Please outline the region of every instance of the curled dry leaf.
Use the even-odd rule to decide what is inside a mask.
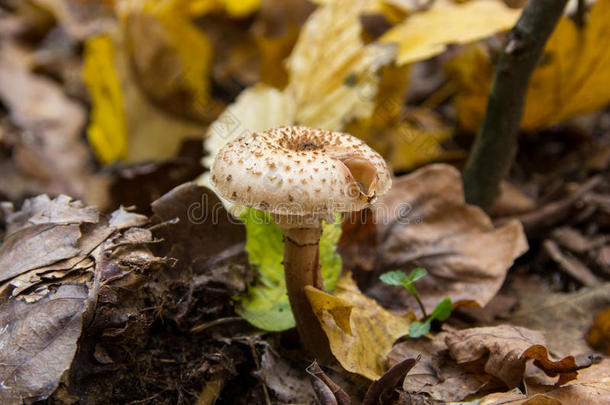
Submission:
[[[578,378],[569,382],[562,386],[550,386],[531,384],[527,385],[527,395],[516,389],[509,392],[499,393],[488,395],[481,399],[478,405],[547,405],[598,404],[603,404],[610,403],[610,360],[606,359],[601,362],[579,372]]]
[[[542,333],[523,328],[505,325],[494,327],[474,328],[438,334],[433,340],[424,339],[411,340],[396,345],[389,354],[390,363],[393,364],[418,353],[422,355],[422,359],[404,380],[403,387],[407,392],[424,392],[429,394],[437,401],[460,401],[472,394],[485,391],[518,387],[524,380],[541,381],[537,371],[541,370],[548,375],[560,376],[556,384],[564,384],[576,377],[576,372],[582,367],[576,364],[574,357],[569,356],[559,361],[550,360]],[[535,359],[534,363],[539,369],[525,367],[529,359]],[[554,380],[543,379],[545,384],[554,384]],[[588,361],[584,367],[590,366],[592,361]]]
[[[310,286],[306,287],[306,292],[313,309],[329,340],[332,353],[346,370],[359,374],[372,380],[380,378],[386,370],[385,359],[387,353],[396,339],[407,334],[409,326],[414,319],[412,313],[406,316],[400,316],[390,313],[374,301],[362,294],[349,273],[340,278],[336,288],[332,295]]]
[[[421,355],[416,358],[408,358],[403,360],[390,368],[382,377],[371,384],[368,389],[363,400],[363,405],[374,405],[378,403],[385,403],[385,400],[389,398],[396,387],[421,358]]]
[[[527,359],[536,359],[535,364],[550,376],[561,375],[557,384],[562,384],[576,377],[577,366],[573,356],[569,356],[559,361],[554,361],[549,358],[542,333],[524,328],[507,325],[502,325],[495,327],[473,328],[449,333],[444,337],[451,356],[460,364],[464,364],[484,360],[484,368],[485,372],[498,378],[510,389],[518,386],[524,375]]]
[[[316,360],[305,369],[311,378],[311,382],[317,397],[321,404],[326,405],[351,405],[351,400],[348,394],[327,375],[320,367]]]
[[[417,288],[427,311],[431,312],[440,301],[447,297],[454,303],[475,302],[482,307],[495,296],[503,282],[508,269],[516,258],[527,250],[527,242],[520,223],[514,220],[499,228],[494,228],[489,217],[480,208],[467,205],[464,201],[461,178],[459,172],[451,166],[438,164],[425,167],[411,174],[394,180],[393,187],[373,208],[380,242],[377,267],[381,270],[402,269],[406,271],[419,267],[427,269],[429,276],[418,281]],[[391,287],[380,282],[367,292],[386,305],[417,308],[414,298],[403,288]]]

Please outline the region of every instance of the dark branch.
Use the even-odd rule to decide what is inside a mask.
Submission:
[[[485,117],[478,133],[463,174],[464,189],[467,202],[488,210],[497,194],[500,181],[505,177],[513,161],[517,146],[517,140],[525,97],[530,77],[544,49],[545,44],[561,16],[567,0],[529,0],[520,18],[507,36],[491,88]]]

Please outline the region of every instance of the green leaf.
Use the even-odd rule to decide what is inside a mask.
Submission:
[[[444,321],[444,320],[448,319],[451,314],[452,310],[452,304],[450,298],[447,297],[438,304],[430,315],[430,319],[436,319],[440,321]]]
[[[255,282],[249,286],[247,293],[237,298],[236,312],[253,325],[261,329],[269,331],[281,331],[289,329],[296,325],[291,311],[285,286],[284,269],[282,264],[284,252],[283,230],[274,224],[271,214],[246,207],[240,218],[245,222],[247,235],[246,248],[249,260],[258,270]],[[323,230],[320,242],[320,254],[321,270],[324,280],[324,284],[327,291],[334,290],[341,271],[341,259],[336,250],[336,246],[341,235],[341,225],[338,221],[331,224],[323,223]]]
[[[421,322],[417,321],[412,323],[409,328],[409,336],[413,338],[417,338],[422,336],[429,332],[430,330],[431,325],[430,324],[431,320],[429,318],[427,321]]]
[[[383,274],[379,277],[381,281],[389,285],[402,286],[409,282],[408,278],[403,272],[399,270],[390,271]]]
[[[413,283],[418,280],[427,275],[428,274],[425,268],[417,268],[413,270],[412,270],[408,278],[411,283]]]

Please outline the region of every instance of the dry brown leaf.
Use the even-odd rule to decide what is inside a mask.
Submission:
[[[504,382],[508,388],[513,388],[519,385],[524,375],[527,359],[536,359],[535,364],[544,371],[551,376],[559,374],[560,378],[558,384],[564,383],[576,377],[576,364],[573,356],[569,356],[559,361],[549,360],[543,334],[536,331],[510,325],[502,325],[495,327],[489,327],[473,328],[449,333],[444,337],[451,356],[460,364],[484,361],[484,368],[485,372],[498,378]]]
[[[15,300],[0,306],[0,327],[2,331],[0,342],[0,401],[4,403],[20,403],[24,400],[33,401],[45,399],[56,387],[62,374],[68,369],[77,349],[77,341],[81,332],[81,323],[88,295],[87,287],[80,285],[62,285],[55,292],[33,304],[29,304]]]
[[[504,393],[497,393],[485,396],[478,405],[562,405],[585,404],[605,404],[610,403],[610,359],[604,359],[603,361],[588,368],[579,371],[578,378],[560,387],[528,384],[528,396],[517,390]]]
[[[448,296],[455,303],[462,301],[475,302],[482,307],[496,295],[512,262],[527,249],[527,243],[520,222],[513,221],[499,228],[494,228],[488,216],[479,208],[465,204],[460,173],[449,165],[429,165],[409,175],[394,180],[393,188],[373,207],[378,225],[377,229],[380,246],[378,253],[378,267],[382,270],[402,269],[407,272],[417,267],[424,267],[430,275],[417,282],[417,288],[427,310],[431,311],[443,299]],[[417,307],[413,297],[403,288],[392,287],[379,283],[367,292],[391,307]]]
[[[315,313],[328,337],[332,353],[346,370],[374,380],[382,376],[386,370],[385,359],[387,353],[396,339],[407,334],[410,323],[414,320],[413,315],[401,316],[390,313],[371,299],[362,294],[349,273],[340,278],[336,288],[332,295],[311,287],[306,287],[306,292]]]
[[[478,392],[484,388],[490,388],[494,387],[491,376],[483,372],[480,368],[462,368],[449,355],[443,339],[436,338],[432,340],[424,337],[419,339],[410,339],[394,346],[388,355],[389,364],[395,364],[406,358],[422,355],[421,359],[404,379],[402,388],[409,393],[427,393],[436,401],[459,401],[470,395]]]
[[[1,191],[13,199],[18,200],[26,194],[45,192],[56,195],[63,193],[82,198],[86,190],[87,175],[91,172],[89,151],[81,135],[86,119],[84,107],[67,97],[60,85],[50,79],[31,73],[31,61],[24,51],[8,40],[2,40],[0,58],[0,99],[9,111],[11,122],[24,133],[16,136],[16,140],[12,146],[12,164],[1,168],[0,185]]]
[[[610,305],[610,283],[606,283],[594,288],[584,288],[574,293],[552,293],[541,291],[533,291],[520,299],[519,308],[507,320],[513,324],[522,326],[543,332],[549,349],[554,356],[563,357],[570,354],[577,355],[586,355],[592,352],[585,341],[584,336],[591,326],[595,315]]]

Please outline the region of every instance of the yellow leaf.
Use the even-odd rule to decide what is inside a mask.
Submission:
[[[252,13],[258,9],[260,5],[260,0],[221,0],[228,14],[235,17],[242,17]]]
[[[531,78],[527,94],[521,125],[524,130],[534,130],[547,127],[575,115],[602,108],[610,102],[610,28],[608,24],[610,17],[610,0],[599,0],[592,7],[587,24],[581,31],[569,17],[562,17],[546,45],[543,55]],[[489,55],[480,46],[470,50],[449,64],[449,74],[458,81],[459,90],[455,100],[458,119],[464,129],[475,131],[484,116],[487,100],[487,95],[492,81],[494,68]]]
[[[288,72],[283,62],[290,53],[298,37],[299,31],[298,27],[292,23],[284,35],[277,37],[269,37],[261,35],[255,38],[260,54],[260,82],[282,90],[288,84]]]
[[[89,90],[92,103],[91,122],[87,130],[88,138],[100,162],[107,163],[125,158],[127,151],[127,129],[124,111],[124,101],[119,79],[116,74],[114,67],[115,54],[112,40],[107,36],[100,36],[89,39],[85,45],[84,67],[83,78]]]
[[[402,121],[404,115],[411,119],[419,115],[430,115],[432,112],[422,109],[410,110],[406,115],[404,111],[405,97],[408,81],[409,66],[388,65],[381,69],[381,77],[377,94],[375,100],[375,107],[370,117],[349,123],[346,131],[362,139],[384,156],[394,170],[409,170],[421,164],[438,159],[446,154],[440,143],[450,137],[452,132],[447,128],[439,124],[418,127],[411,123]],[[432,118],[426,121],[438,121],[437,117]]]
[[[223,10],[231,17],[244,17],[252,13],[258,9],[260,5],[260,0],[179,0],[181,9],[193,16],[199,16]]]
[[[244,91],[233,105],[211,126],[204,146],[209,153],[205,162],[209,164],[213,159],[218,148],[235,138],[249,132],[267,129],[272,126],[298,124],[341,131],[350,120],[369,117],[373,111],[379,78],[376,72],[391,61],[396,53],[393,45],[365,44],[361,38],[360,14],[368,8],[371,0],[335,0],[319,7],[310,16],[302,29],[296,44],[287,62],[289,78],[288,84],[282,92],[260,84]]]
[[[125,52],[124,39],[119,32],[114,39],[108,36],[92,38],[85,43],[85,53],[84,74],[86,83],[91,95],[93,112],[88,130],[89,138],[97,156],[103,164],[119,159],[129,162],[166,159],[174,155],[184,138],[197,136],[203,132],[202,127],[172,116],[152,103],[142,92],[134,75],[133,68]]]
[[[187,14],[179,8],[178,2],[166,2],[164,6],[155,10],[155,16],[162,22],[165,27],[171,43],[172,48],[176,52],[181,63],[182,77],[182,81],[187,88],[191,90],[194,95],[194,102],[202,104],[207,101],[209,89],[209,79],[211,67],[212,55],[212,46],[209,40],[202,31],[197,28],[190,20]]]
[[[395,55],[394,47],[389,44],[374,43],[366,45],[361,38],[360,15],[370,7],[371,0],[337,0],[319,8],[311,15],[302,29],[299,39],[287,63],[289,74],[289,84],[286,90],[295,99],[297,107],[295,121],[301,124],[340,131],[348,120],[369,116],[373,109],[378,80],[376,71],[391,61]]]
[[[458,4],[450,0],[436,0],[429,9],[410,15],[401,23],[384,34],[380,39],[382,41],[399,43],[398,64],[405,64],[426,59],[444,52],[448,44],[457,43],[461,44],[471,42],[511,28],[520,14],[520,10],[510,9],[500,0],[473,0],[462,4]]]
[[[333,295],[311,287],[306,287],[306,292],[313,309],[321,324],[329,340],[332,353],[346,370],[359,374],[372,380],[378,379],[386,370],[386,356],[396,339],[407,334],[410,324],[415,319],[412,313],[406,316],[399,316],[391,313],[383,308],[374,301],[361,293],[349,274],[345,274],[339,281]]]

